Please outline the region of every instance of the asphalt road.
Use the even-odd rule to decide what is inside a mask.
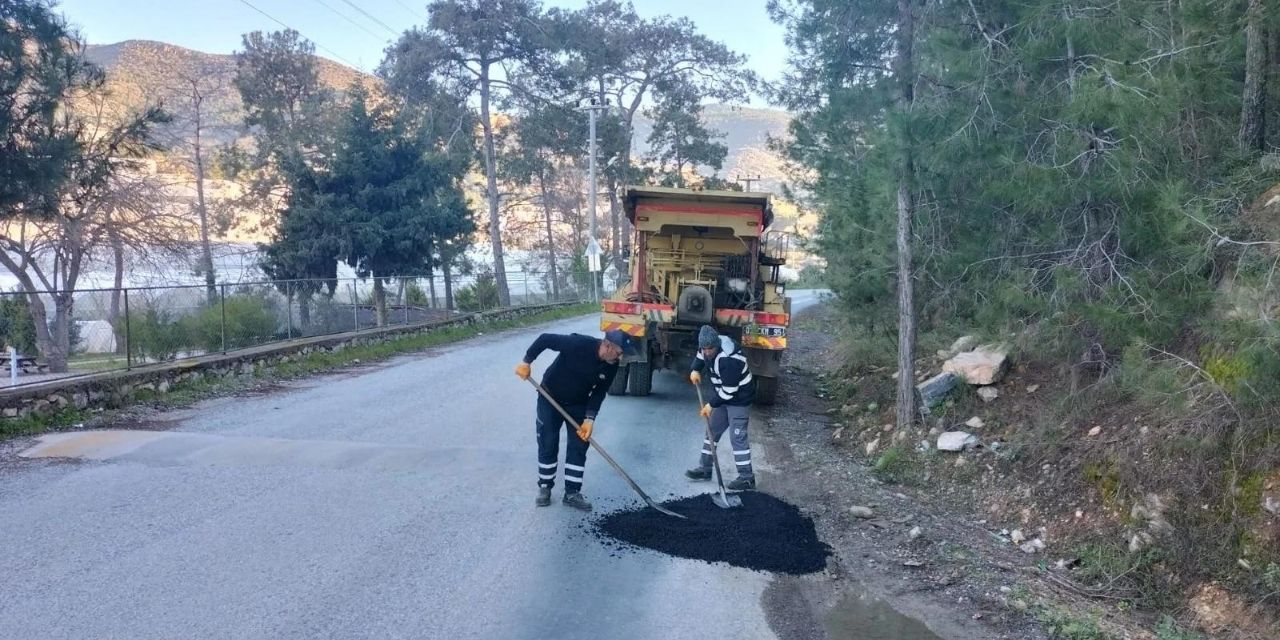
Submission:
[[[559,504],[560,485],[551,508],[535,508],[534,393],[511,370],[538,331],[594,333],[596,317],[501,333],[345,374],[322,377],[267,394],[218,400],[161,416],[173,429],[51,440],[46,453],[67,457],[11,460],[0,465],[0,638],[57,638],[444,638],[565,639],[726,637],[741,640],[775,637],[760,602],[771,575],[661,556],[653,552],[619,553],[598,542],[584,527],[589,517]],[[696,461],[702,429],[691,388],[674,373],[658,373],[652,397],[609,397],[597,422],[596,437],[655,498],[699,493],[710,485],[688,483],[681,472]],[[636,504],[633,494],[600,458],[589,454],[584,491],[601,511]],[[796,292],[794,311],[815,302],[816,295]],[[535,365],[535,376],[545,370],[554,354],[545,354]],[[767,473],[769,461],[757,454],[756,466]]]

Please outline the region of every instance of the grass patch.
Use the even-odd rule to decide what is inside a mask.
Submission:
[[[0,440],[15,437],[33,435],[53,431],[60,431],[84,422],[89,416],[88,412],[71,408],[67,408],[53,413],[38,415],[33,414],[23,417],[0,420]]]
[[[884,482],[892,484],[910,484],[916,479],[916,468],[909,449],[901,445],[895,445],[884,450],[873,465],[872,472],[874,476]]]
[[[1164,615],[1154,631],[1157,640],[1202,640],[1203,637],[1199,634],[1182,628],[1171,616]]]
[[[405,336],[380,343],[346,347],[338,351],[313,352],[305,357],[271,367],[256,367],[253,379],[236,376],[228,378],[206,377],[177,384],[166,394],[145,390],[137,391],[127,404],[166,408],[183,407],[204,399],[250,389],[259,381],[291,379],[317,374],[347,366],[354,361],[371,362],[420,351],[432,347],[461,341],[482,334],[579,316],[596,311],[597,305],[584,303],[508,320],[445,327],[428,333]],[[89,411],[69,408],[55,413],[0,420],[0,440],[66,429],[93,419],[99,421],[108,420],[112,414],[99,411]]]
[[[1170,605],[1174,596],[1173,587],[1161,575],[1160,567],[1167,555],[1156,546],[1134,554],[1119,545],[1105,543],[1084,545],[1078,548],[1077,555],[1081,563],[1076,571],[1075,579],[1088,587],[1140,606],[1158,608],[1163,605]]]
[[[80,372],[93,372],[124,368],[127,363],[125,357],[112,354],[88,354],[71,357],[68,361],[68,368],[73,371]]]
[[[1036,617],[1044,626],[1050,638],[1057,640],[1115,640],[1115,636],[1103,630],[1094,618],[1077,615],[1060,609],[1046,607],[1038,612]]]

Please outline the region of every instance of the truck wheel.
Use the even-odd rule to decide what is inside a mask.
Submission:
[[[630,394],[634,396],[646,396],[650,394],[652,381],[653,371],[651,362],[634,362],[630,364],[628,374],[628,382]]]
[[[755,404],[765,406],[770,406],[775,404],[778,387],[778,378],[756,377]]]
[[[617,396],[626,394],[628,379],[628,371],[631,365],[620,365],[618,370],[608,390],[608,394]]]

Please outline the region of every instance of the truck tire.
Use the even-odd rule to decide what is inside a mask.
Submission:
[[[650,394],[651,390],[653,371],[652,366],[652,362],[634,362],[629,365],[628,375],[627,377],[630,396],[646,396]]]
[[[763,406],[770,406],[775,404],[778,390],[778,379],[770,377],[756,377],[755,404]]]
[[[608,394],[616,396],[625,395],[627,390],[628,378],[628,371],[631,365],[620,365],[619,369],[612,382],[608,390]]]

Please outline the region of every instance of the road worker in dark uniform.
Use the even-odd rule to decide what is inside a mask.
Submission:
[[[532,374],[531,365],[544,350],[557,351],[558,355],[541,379],[543,387],[580,426],[575,436],[568,437],[566,444],[563,504],[585,511],[591,511],[592,505],[581,493],[585,460],[594,422],[609,388],[618,371],[620,358],[624,355],[634,355],[634,343],[630,335],[618,330],[611,330],[601,339],[579,334],[542,334],[533,343],[516,369],[516,375],[527,381]],[[535,506],[549,506],[558,466],[560,431],[566,420],[546,399],[538,395],[536,429],[538,448],[538,490]]]
[[[698,336],[698,349],[689,378],[691,383],[698,385],[703,381],[701,372],[705,369],[709,374],[712,390],[709,400],[700,410],[701,415],[710,420],[711,436],[718,443],[724,432],[728,430],[738,477],[726,485],[727,490],[755,490],[756,484],[752,467],[748,432],[750,407],[754,400],[755,384],[744,352],[731,338],[718,334],[712,327],[703,325]],[[699,464],[685,473],[688,478],[696,480],[708,480],[712,478],[712,442],[704,438]]]

